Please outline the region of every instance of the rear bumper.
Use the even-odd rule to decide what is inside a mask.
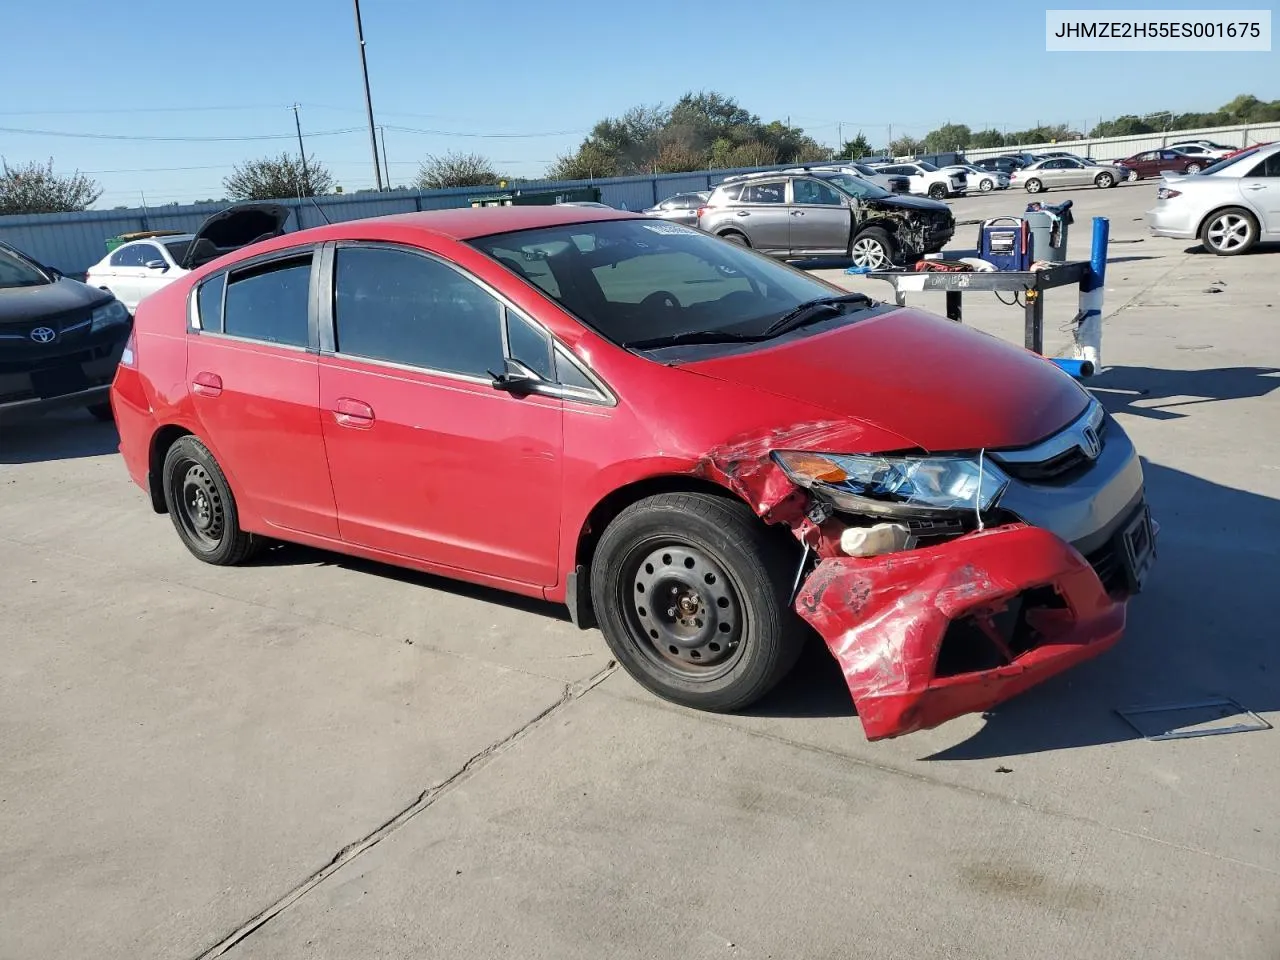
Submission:
[[[825,558],[804,584],[795,609],[821,634],[841,667],[869,741],[929,728],[966,713],[983,711],[1109,648],[1122,636],[1128,597],[1108,594],[1095,571],[1074,548],[1049,531],[1019,523],[972,534],[941,545],[868,559]]]
[[[1155,236],[1179,239],[1196,239],[1198,224],[1187,209],[1180,209],[1176,206],[1167,204],[1145,211],[1144,218],[1148,227]]]
[[[0,404],[0,425],[37,416],[60,409],[81,408],[107,402],[109,398],[110,385],[106,384],[75,392],[49,398],[37,398],[21,400]]]

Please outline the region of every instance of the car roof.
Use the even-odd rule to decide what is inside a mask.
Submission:
[[[117,249],[127,246],[148,243],[154,244],[158,243],[163,244],[171,242],[185,241],[190,242],[196,234],[188,233],[182,234],[169,234],[151,237],[147,237],[133,240],[121,245]]]

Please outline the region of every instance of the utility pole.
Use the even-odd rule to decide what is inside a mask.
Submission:
[[[838,127],[837,144],[837,152],[840,152],[844,142],[842,134],[842,122],[838,122],[837,127]]]
[[[386,186],[388,190],[392,189],[390,174],[389,163],[387,156],[385,137],[385,126],[379,125],[378,129],[380,134],[382,154],[382,165],[385,176]]]
[[[309,174],[300,126],[299,111],[299,104],[295,102],[292,107],[295,118],[295,124],[300,152],[302,171],[302,181],[306,190],[310,192],[311,186],[309,180]]]
[[[354,0],[354,8],[363,78],[364,90],[374,166],[376,188],[380,193],[383,188],[374,120],[367,68],[367,64],[363,34],[359,0]]]

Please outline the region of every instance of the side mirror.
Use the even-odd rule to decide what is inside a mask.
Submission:
[[[487,371],[492,379],[491,384],[494,389],[507,392],[513,395],[522,396],[532,393],[539,383],[543,382],[537,374],[516,360],[509,359],[505,361],[504,370],[500,373]]]
[[[158,259],[146,261],[144,264],[145,268],[152,270],[158,270],[162,272],[167,272],[169,266],[167,262],[163,260]]]
[[[53,267],[46,267],[47,272],[56,280],[63,279],[65,275],[57,268]]]

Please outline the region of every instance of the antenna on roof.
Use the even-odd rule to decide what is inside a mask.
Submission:
[[[324,211],[315,200],[314,196],[310,196],[309,198],[327,225],[331,225],[332,222]]]

